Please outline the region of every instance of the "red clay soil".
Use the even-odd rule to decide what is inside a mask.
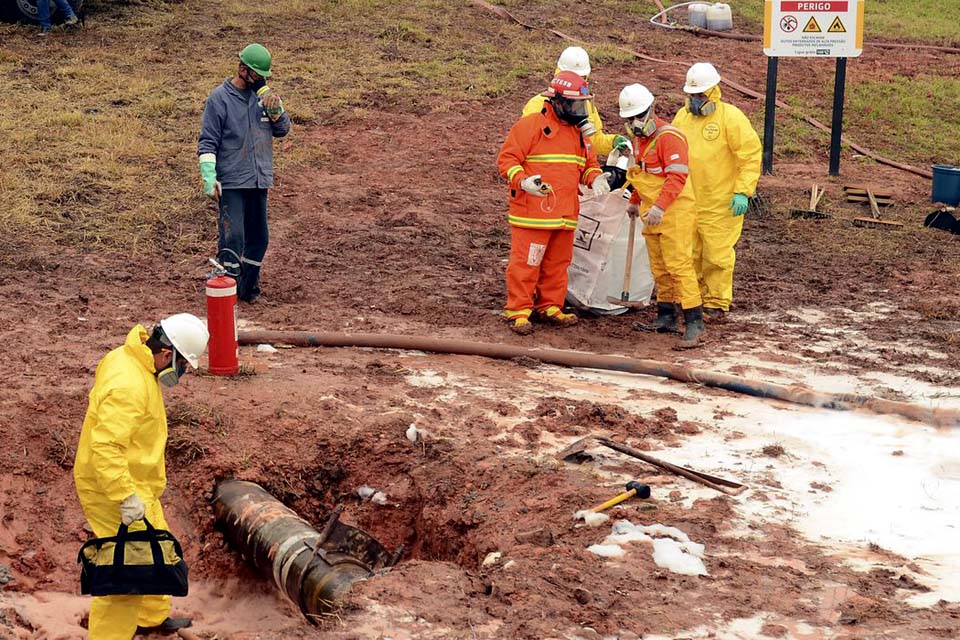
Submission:
[[[542,458],[544,428],[571,440],[598,428],[639,447],[661,449],[711,425],[679,424],[668,403],[654,416],[635,416],[619,407],[564,400],[545,392],[539,405],[523,412],[507,401],[516,385],[531,384],[525,364],[440,356],[401,357],[393,352],[307,349],[266,356],[243,349],[256,372],[230,380],[193,375],[167,396],[171,418],[167,505],[171,525],[184,543],[194,579],[212,584],[239,575],[238,592],[271,590],[214,531],[208,500],[215,480],[232,476],[255,480],[315,524],[339,501],[348,504],[345,517],[392,547],[405,545],[404,561],[390,573],[358,586],[338,614],[315,629],[301,621],[282,633],[231,637],[374,637],[369,601],[408,612],[407,633],[445,627],[451,637],[555,638],[582,628],[626,638],[654,632],[667,634],[764,612],[833,629],[848,638],[958,638],[960,610],[950,603],[919,611],[905,605],[898,594],[924,588],[883,572],[855,573],[778,523],[764,525],[760,539],[730,537],[735,518],[728,496],[699,500],[689,510],[663,496],[650,511],[628,504],[619,514],[638,523],[670,522],[716,553],[708,558],[709,577],[686,577],[663,571],[644,553],[633,552],[630,563],[605,563],[585,550],[610,530],[578,526],[570,515],[612,495],[591,473]],[[239,311],[243,320],[264,328],[424,334],[681,360],[726,352],[732,338],[749,338],[788,358],[808,343],[803,331],[757,320],[710,326],[711,339],[694,355],[672,352],[672,338],[635,332],[631,326],[651,311],[586,321],[567,331],[540,329],[531,339],[511,335],[496,315],[504,300],[503,272],[509,246],[505,188],[496,174],[494,156],[525,95],[476,104],[437,102],[415,114],[389,109],[365,120],[343,118],[331,126],[300,131],[284,145],[318,145],[337,152],[337,161],[282,174],[271,196],[272,236],[263,274],[264,300]],[[88,535],[73,491],[71,466],[96,362],[134,326],[182,309],[203,314],[204,256],[178,254],[137,257],[30,246],[0,262],[1,332],[7,375],[0,396],[0,578],[4,592],[77,591],[75,552]],[[842,179],[825,179],[825,148],[814,157],[777,164],[777,175],[760,183],[768,211],[749,218],[739,249],[735,312],[768,316],[798,307],[861,309],[880,300],[903,312],[860,324],[876,340],[917,339],[955,359],[959,355],[957,277],[960,266],[960,242],[945,233],[919,228],[930,207],[928,181],[845,156]],[[639,65],[599,67],[594,76],[612,129],[615,86],[640,79],[667,95],[661,107],[676,106],[682,70]],[[907,225],[896,232],[854,228],[847,220],[865,211],[841,201],[841,183],[875,183],[897,193],[891,216]],[[503,399],[463,389],[452,400],[439,389],[411,386],[404,377],[423,368],[476,380]],[[900,52],[852,64],[851,74],[905,73],[930,64],[928,53]],[[764,70],[735,60],[744,43],[709,42],[728,74],[760,88]],[[827,186],[828,221],[795,221],[788,218],[814,179]],[[877,369],[850,349],[819,356],[826,362]],[[388,507],[359,502],[355,489],[365,483],[388,493]],[[0,635],[32,625],[0,605]],[[429,434],[422,446],[409,443],[402,433],[412,421]],[[501,441],[491,414],[515,419],[513,434]],[[691,41],[671,36],[663,54],[688,55]],[[908,364],[915,356],[892,350],[884,368]],[[826,599],[829,584],[848,585],[846,597]],[[769,638],[791,633],[784,622],[765,626]],[[730,92],[727,96],[750,113],[760,107]],[[215,246],[213,212],[206,210],[211,255]],[[482,568],[485,555],[504,551],[504,561]]]

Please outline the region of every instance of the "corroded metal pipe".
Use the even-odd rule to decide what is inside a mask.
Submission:
[[[312,621],[330,610],[355,582],[366,579],[376,570],[393,565],[399,557],[399,551],[391,556],[377,540],[361,530],[339,522],[341,507],[334,509],[321,532],[316,531],[311,525],[255,483],[237,480],[225,480],[217,485],[213,500],[215,519],[229,542],[262,573],[273,578],[280,591]]]
[[[310,347],[357,347],[414,350],[439,353],[481,356],[498,359],[528,358],[560,366],[598,369],[656,376],[723,389],[762,398],[771,398],[797,404],[839,410],[866,409],[879,414],[892,414],[937,426],[960,427],[960,411],[926,407],[914,404],[855,394],[836,394],[816,391],[800,384],[788,386],[749,379],[733,375],[701,370],[668,362],[554,349],[528,348],[504,344],[486,343],[415,336],[293,331],[240,331],[238,344],[245,345],[265,343]]]

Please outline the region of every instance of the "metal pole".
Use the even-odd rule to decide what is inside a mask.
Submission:
[[[771,175],[773,171],[773,157],[776,99],[778,63],[778,57],[771,55],[768,59],[766,87],[765,110],[762,162],[762,171],[764,175]]]
[[[847,58],[841,57],[836,59],[836,71],[834,91],[834,99],[831,132],[831,139],[829,169],[829,176],[839,176],[841,143],[846,70]]]

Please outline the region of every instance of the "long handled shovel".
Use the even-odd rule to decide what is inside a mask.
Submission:
[[[630,300],[630,287],[635,243],[636,223],[637,218],[631,215],[629,225],[629,233],[623,282],[621,294],[619,298],[608,296],[607,300],[609,303],[632,308],[639,308],[645,306],[644,303]]]
[[[743,492],[747,487],[740,483],[676,465],[654,457],[641,451],[599,435],[592,434],[576,441],[560,452],[557,457],[563,460],[576,460],[582,456],[586,448],[594,441],[604,446],[643,461],[654,466],[703,485],[722,493],[729,495],[737,495]]]

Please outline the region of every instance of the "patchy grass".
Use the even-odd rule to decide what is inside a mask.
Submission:
[[[230,423],[223,412],[218,408],[184,402],[177,402],[166,409],[167,421],[170,428],[182,427],[192,430],[201,429],[225,437]]]
[[[888,80],[870,80],[848,87],[845,124],[856,130],[869,130],[873,133],[871,144],[879,152],[895,158],[898,151],[906,148],[912,150],[910,155],[930,163],[960,164],[960,119],[957,115],[955,105],[960,104],[960,79],[952,77],[926,76],[911,77],[896,76]]]
[[[865,38],[901,39],[927,43],[935,43],[949,45],[960,43],[960,33],[957,28],[956,16],[949,16],[947,4],[941,0],[866,0],[864,20]],[[730,4],[737,16],[745,21],[751,31],[761,33],[763,28],[764,4],[763,0],[737,0]],[[677,9],[674,13],[682,13],[684,9]]]
[[[296,124],[292,136],[276,145],[277,175],[298,164],[333,163],[335,151],[299,144],[304,125],[331,123],[360,109],[429,112],[438,97],[457,101],[484,100],[508,94],[527,77],[543,75],[541,67],[529,61],[553,61],[557,42],[543,33],[534,34],[491,18],[461,29],[464,5],[439,0],[399,3],[386,0],[280,0],[268,3],[225,0],[214,5],[201,1],[118,3],[88,0],[86,28],[58,32],[44,41],[34,37],[35,27],[0,24],[0,74],[7,79],[0,106],[8,116],[0,120],[0,132],[5,144],[4,172],[0,173],[0,235],[4,258],[26,249],[27,238],[90,250],[118,248],[128,251],[196,251],[212,245],[216,234],[215,209],[201,195],[194,147],[204,100],[213,88],[236,71],[236,54],[248,41],[264,42],[275,54],[275,84]]]
[[[5,155],[0,180],[0,261],[25,260],[32,250],[50,252],[57,245],[91,251],[116,248],[129,253],[202,253],[211,251],[216,238],[215,207],[201,196],[195,149],[201,111],[208,92],[236,70],[236,52],[252,40],[262,41],[275,55],[275,84],[296,124],[291,136],[275,145],[278,182],[296,165],[327,166],[336,162],[338,149],[303,143],[303,130],[387,110],[401,110],[425,116],[463,101],[485,101],[511,95],[534,79],[546,80],[564,43],[545,31],[529,31],[490,16],[468,2],[365,0],[279,0],[268,3],[226,0],[211,4],[201,0],[120,2],[89,0],[87,26],[37,40],[33,26],[0,25],[0,75],[7,79],[0,106],[8,116],[0,120]],[[581,6],[572,0],[506,0],[500,3],[532,22],[590,40],[594,61],[600,65],[632,64],[636,61],[613,45],[638,36],[632,25],[654,13],[653,3],[599,0],[591,6],[592,21],[585,23]],[[954,23],[929,25],[932,0],[912,4],[911,19],[905,19],[905,1],[870,2],[867,9],[935,39]],[[821,135],[786,117],[778,136],[778,153],[803,155],[809,144],[822,144]],[[857,120],[851,108],[848,130],[855,138],[858,125],[892,131],[899,121],[895,111],[878,109]],[[942,148],[953,135],[937,135],[936,148],[922,155],[925,145],[912,145],[909,160],[936,156],[948,160]],[[913,110],[936,86],[931,82],[913,97],[898,97],[897,109]],[[955,102],[955,81],[944,80],[945,97],[933,101],[938,115]],[[745,13],[762,6],[759,0],[745,0],[735,6]],[[851,89],[852,99],[868,98],[877,88]],[[916,131],[917,138],[943,129],[942,125]],[[658,42],[668,34],[644,34]],[[862,143],[878,147],[869,136]]]

